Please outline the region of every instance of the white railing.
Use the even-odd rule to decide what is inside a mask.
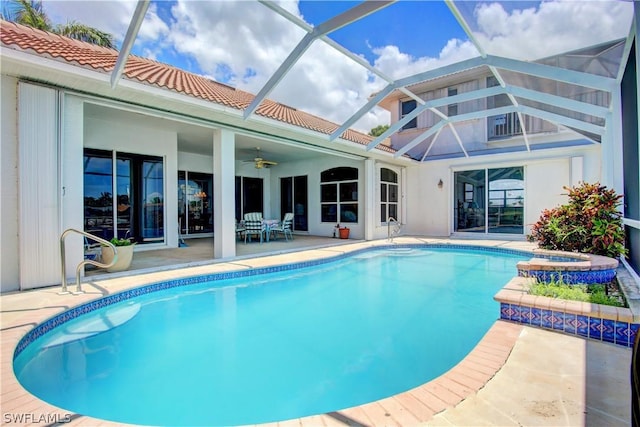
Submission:
[[[517,113],[510,113],[487,117],[487,122],[488,140],[513,136],[520,135],[523,133],[520,121],[519,121]]]

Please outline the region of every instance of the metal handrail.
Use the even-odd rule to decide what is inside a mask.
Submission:
[[[62,287],[61,294],[65,294],[69,293],[67,289],[66,272],[66,264],[65,255],[66,253],[64,240],[67,235],[72,232],[80,234],[90,239],[112,248],[114,255],[112,262],[108,264],[105,264],[94,260],[86,259],[79,263],[76,269],[76,287],[77,285],[76,293],[80,293],[83,292],[81,288],[80,277],[82,267],[88,264],[103,268],[109,268],[116,264],[118,257],[117,249],[111,242],[86,232],[71,228],[66,230],[61,234],[60,241],[62,280]]]
[[[388,240],[392,242],[393,240],[393,236],[398,235],[400,230],[401,225],[396,219],[392,217],[388,217],[387,221],[388,235]],[[395,226],[392,234],[391,228],[391,224],[395,222]]]

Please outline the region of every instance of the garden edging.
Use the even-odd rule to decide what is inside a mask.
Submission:
[[[535,278],[515,277],[503,287],[493,298],[500,303],[500,319],[518,323],[598,340],[628,347],[632,347],[637,333],[640,328],[640,313],[630,308],[616,307],[577,301],[572,301],[542,296],[531,295],[527,292],[529,285],[535,282]]]

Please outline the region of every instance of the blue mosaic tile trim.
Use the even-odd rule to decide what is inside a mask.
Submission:
[[[534,259],[544,259],[548,260],[552,262],[575,262],[582,261],[581,259],[570,257],[557,256],[553,255],[535,254]]]
[[[416,244],[390,244],[364,248],[326,258],[295,263],[278,265],[245,270],[232,271],[177,279],[147,285],[113,294],[97,300],[86,303],[59,314],[49,319],[37,326],[25,335],[19,342],[14,352],[14,359],[32,342],[57,327],[84,314],[136,297],[168,289],[214,281],[240,278],[317,266],[341,260],[361,253],[389,249],[449,249],[460,251],[485,252],[521,256],[531,256],[532,252],[528,251],[503,248],[498,248],[457,244],[432,244],[428,243]]]
[[[615,343],[615,321],[608,319],[602,319],[602,340],[611,343]]]
[[[604,270],[582,271],[560,271],[538,270],[530,270],[526,271],[520,270],[518,272],[518,277],[532,277],[543,282],[557,281],[561,280],[565,283],[569,284],[586,283],[607,283],[612,281],[616,274],[615,269],[608,269]]]
[[[541,326],[542,318],[542,311],[541,309],[532,307],[531,309],[530,316],[530,325],[539,327]]]
[[[574,335],[606,342],[627,347],[632,347],[636,336],[640,328],[640,324],[629,323],[587,316],[542,309],[524,307],[512,304],[500,303],[500,319],[562,332],[570,335]]]
[[[553,321],[553,313],[551,310],[547,310],[543,309],[542,311],[541,309],[541,327],[543,328],[552,329]]]
[[[589,319],[587,316],[581,315],[577,315],[576,322],[576,331],[577,335],[579,335],[583,337],[588,338],[589,334]]]
[[[568,313],[562,313],[563,316],[564,332],[574,335],[577,333],[577,327],[578,325],[577,318],[576,314]]]

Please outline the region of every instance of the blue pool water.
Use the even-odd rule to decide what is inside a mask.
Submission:
[[[479,341],[499,315],[499,306],[491,297],[516,274],[516,262],[529,257],[470,250],[427,249],[400,249],[363,252],[342,260],[296,270],[179,287],[144,295],[84,314],[48,332],[27,346],[14,360],[15,373],[22,385],[34,395],[65,410],[118,422],[153,425],[231,425],[267,422],[329,412],[383,398],[413,388],[438,376],[457,364]]]

